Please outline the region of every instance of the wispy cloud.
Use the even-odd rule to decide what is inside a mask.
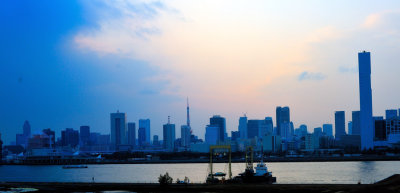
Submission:
[[[344,73],[357,73],[358,71],[357,67],[356,67],[340,66],[338,69],[339,72]]]
[[[325,75],[324,75],[321,73],[317,73],[305,71],[301,73],[298,77],[298,81],[311,80],[315,81],[319,81],[325,79]]]

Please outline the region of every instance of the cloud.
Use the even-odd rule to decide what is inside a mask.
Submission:
[[[357,67],[356,67],[340,66],[338,69],[339,72],[344,73],[357,73],[358,71]]]
[[[317,73],[305,71],[303,72],[302,73],[298,75],[298,81],[311,80],[315,81],[319,81],[325,79],[325,75],[324,75],[321,73]]]

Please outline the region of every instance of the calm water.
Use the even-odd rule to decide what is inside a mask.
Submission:
[[[88,165],[88,169],[62,169],[62,166],[0,166],[0,181],[24,181],[47,182],[91,182],[93,176],[96,182],[156,182],[159,175],[168,172],[174,179],[178,178],[183,179],[186,175],[193,182],[204,182],[208,171],[208,164],[203,163],[199,164],[140,164]],[[362,183],[373,183],[380,180],[395,174],[400,174],[400,161],[374,161],[370,162],[303,162],[281,163],[268,163],[269,170],[277,177],[277,183],[285,184],[292,183],[334,183],[354,184],[360,181]],[[232,168],[233,176],[243,171],[245,167],[243,163],[233,163]],[[228,172],[228,164],[214,164],[214,171]]]

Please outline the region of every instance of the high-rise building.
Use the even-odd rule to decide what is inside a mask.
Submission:
[[[259,130],[261,129],[261,125],[266,121],[263,120],[248,120],[247,129],[247,135],[248,139],[253,139],[251,138],[258,137],[259,135]]]
[[[348,123],[348,135],[352,135],[353,131],[353,123],[354,122],[350,121]]]
[[[190,147],[191,137],[191,130],[189,126],[187,125],[182,125],[181,128],[181,146],[185,148],[189,148]]]
[[[27,137],[28,139],[31,135],[31,127],[28,121],[27,120],[24,122],[23,129],[23,135]]]
[[[321,127],[316,127],[318,128],[314,128],[314,132],[313,132],[315,136],[320,137],[322,136],[323,132]]]
[[[299,127],[301,136],[303,137],[307,135],[308,134],[307,125],[303,124],[302,123]]]
[[[79,139],[80,137],[80,145],[82,146],[86,146],[90,145],[90,127],[88,126],[80,126]]]
[[[146,146],[146,128],[139,128],[138,131],[138,145],[141,149],[142,148]]]
[[[242,139],[246,139],[248,138],[247,133],[248,133],[247,122],[247,118],[245,114],[244,116],[239,118],[239,123],[238,130],[240,134],[240,138]]]
[[[225,141],[226,131],[226,119],[223,117],[219,115],[214,115],[214,116],[210,118],[210,124],[211,126],[215,126],[219,128],[218,133],[218,140],[222,142]]]
[[[153,138],[153,145],[156,146],[160,146],[159,137],[158,135],[154,135]]]
[[[276,118],[277,130],[276,134],[282,136],[282,131],[281,124],[284,123],[290,123],[290,111],[289,107],[282,107],[278,106],[276,109]]]
[[[240,134],[239,131],[231,131],[231,141],[235,141],[239,139],[240,138]]]
[[[369,52],[364,51],[359,53],[358,52],[359,68],[359,79],[360,101],[360,116],[361,150],[369,149],[374,149],[373,138],[374,134],[373,129],[372,97],[371,78],[371,61]]]
[[[135,147],[136,143],[136,124],[133,122],[129,122],[128,125],[128,138],[127,136],[128,144],[131,145],[133,147]]]
[[[359,135],[361,134],[360,125],[360,111],[352,111],[352,133],[350,134],[355,135]]]
[[[265,122],[267,130],[266,131],[267,135],[272,135],[273,133],[273,121],[272,117],[265,117]]]
[[[325,135],[330,136],[334,137],[333,136],[333,125],[331,124],[323,124],[323,133],[325,133]]]
[[[335,114],[335,138],[336,140],[340,140],[340,138],[342,135],[346,135],[345,128],[345,112],[343,111],[336,111]]]
[[[215,145],[217,144],[219,140],[218,135],[219,137],[219,130],[220,130],[218,126],[208,125],[206,126],[205,141],[205,142],[210,145]]]
[[[385,141],[387,139],[386,124],[386,120],[383,119],[383,117],[373,117],[374,123],[374,129],[375,133],[374,137],[374,141]]]
[[[62,146],[66,146],[75,147],[79,145],[79,131],[71,128],[66,128],[66,130],[62,131],[61,134],[61,142]]]
[[[150,138],[151,134],[150,125],[150,119],[140,119],[139,122],[139,129],[142,128],[144,128],[145,136],[145,143],[150,144]]]
[[[171,124],[168,117],[168,123],[163,125],[163,145],[164,149],[168,150],[169,151],[174,151],[175,145],[175,124]]]
[[[393,119],[393,118],[397,118],[398,116],[397,109],[388,109],[390,110],[386,110],[385,113],[386,120]]]
[[[119,111],[116,113],[112,113],[110,114],[111,124],[111,143],[118,151],[119,145],[125,145],[127,144],[127,140],[126,136],[127,132],[126,123],[126,114],[124,113],[120,113]]]

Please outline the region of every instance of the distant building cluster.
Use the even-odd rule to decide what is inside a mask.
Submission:
[[[187,100],[187,123],[180,127],[181,135],[179,139],[176,135],[176,125],[170,122],[170,116],[167,123],[162,126],[162,141],[157,134],[151,137],[151,130],[150,119],[139,119],[137,123],[127,121],[127,114],[118,111],[110,114],[110,135],[91,132],[90,126],[82,126],[77,130],[70,128],[61,131],[61,136],[56,139],[54,130],[45,129],[40,133],[32,135],[30,123],[26,120],[22,126],[23,134],[17,134],[15,144],[3,146],[0,134],[0,160],[6,156],[10,157],[26,157],[64,155],[74,155],[84,153],[110,153],[118,151],[159,151],[174,152],[179,151],[208,152],[210,145],[231,145],[233,151],[245,151],[246,147],[253,146],[256,150],[273,153],[297,154],[302,153],[328,152],[340,149],[355,152],[379,148],[400,147],[400,109],[387,109],[385,116],[373,116],[372,111],[371,65],[370,52],[358,52],[359,68],[359,78],[360,110],[351,111],[351,121],[346,122],[345,111],[334,111],[334,124],[328,123],[309,130],[306,124],[300,124],[297,128],[291,119],[289,106],[276,107],[275,121],[271,116],[260,119],[250,119],[245,115],[239,118],[237,130],[233,130],[228,137],[226,125],[226,120],[223,116],[215,115],[209,118],[209,123],[205,127],[204,141],[191,133],[189,102]]]

